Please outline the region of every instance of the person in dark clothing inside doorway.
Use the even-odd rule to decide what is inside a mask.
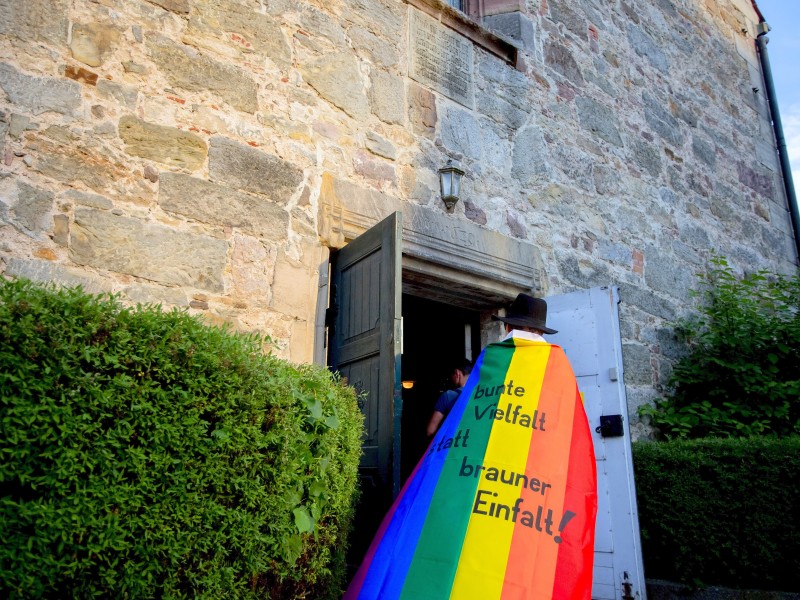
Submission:
[[[455,387],[455,389],[446,390],[437,400],[434,406],[434,410],[427,426],[427,435],[430,437],[436,433],[447,415],[455,404],[471,372],[472,368],[471,362],[465,359],[454,366],[450,374],[450,380]]]

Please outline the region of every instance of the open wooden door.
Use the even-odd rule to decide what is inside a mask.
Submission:
[[[547,340],[562,347],[571,363],[584,399],[584,404],[592,433],[597,464],[598,500],[592,598],[596,600],[646,600],[646,594],[633,472],[627,404],[623,380],[622,355],[618,310],[619,294],[617,287],[600,287],[547,298],[548,308],[547,324],[560,332],[555,335],[548,335]]]
[[[400,421],[402,414],[401,373],[401,250],[402,218],[400,212],[395,212],[335,253],[331,259],[331,292],[328,316],[329,364],[332,369],[339,371],[360,394],[360,404],[365,416],[365,430],[362,444],[363,454],[360,467],[362,496],[358,510],[354,551],[359,553],[363,544],[369,542],[383,515],[400,490]]]

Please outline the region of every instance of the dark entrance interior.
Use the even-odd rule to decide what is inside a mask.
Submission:
[[[413,295],[402,294],[403,335],[403,353],[401,359],[402,379],[406,384],[402,391],[403,407],[400,436],[401,458],[401,486],[405,482],[430,443],[425,430],[437,398],[450,385],[449,370],[454,364],[464,359],[474,360],[480,352],[480,313]],[[350,538],[348,561],[351,572],[358,567],[392,500],[388,487],[376,487],[374,478],[364,477],[362,472],[360,500],[356,510],[355,526]]]
[[[465,358],[472,361],[480,353],[480,332],[478,312],[404,293],[402,297],[403,332],[402,379],[404,383],[402,394],[403,406],[401,433],[401,480],[405,482],[426,449],[429,441],[426,435],[426,427],[436,400],[441,393],[451,385],[449,378],[451,368]]]

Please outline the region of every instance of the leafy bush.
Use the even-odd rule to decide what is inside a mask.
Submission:
[[[732,437],[758,435],[790,435],[800,433],[800,300],[800,274],[793,277],[776,276],[764,271],[737,278],[725,260],[717,257],[708,273],[702,276],[702,302],[698,316],[681,321],[676,331],[688,343],[689,351],[675,366],[671,382],[675,393],[653,407],[644,407],[640,413],[649,416],[662,435],[668,438]]]
[[[263,353],[260,337],[209,327],[182,311],[165,312],[153,307],[125,309],[113,297],[93,298],[77,290],[48,290],[22,281],[0,281],[0,540],[0,597],[132,597],[281,598],[337,596],[344,571],[343,559],[356,482],[362,418],[353,393],[324,369],[294,366]]]
[[[800,473],[800,437],[778,438],[675,440],[664,442],[637,442],[632,446],[645,571],[648,579],[662,579],[694,585],[720,585],[732,588],[800,592]]]

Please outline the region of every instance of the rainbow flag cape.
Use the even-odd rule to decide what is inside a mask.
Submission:
[[[513,338],[487,347],[480,356],[464,390],[384,520],[346,594],[344,600],[543,600],[590,599],[597,500],[595,461],[591,435],[574,374],[562,349],[549,343]]]

